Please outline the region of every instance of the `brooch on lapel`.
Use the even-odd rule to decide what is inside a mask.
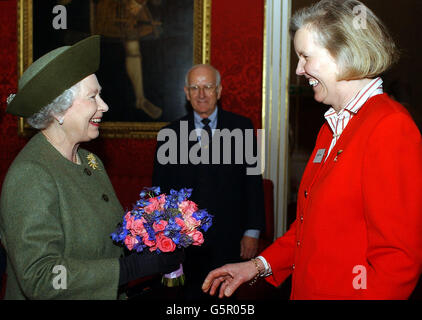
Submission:
[[[7,101],[6,99],[8,106],[10,104],[16,95],[17,94],[11,94],[7,97]]]
[[[98,165],[99,166],[97,161],[95,157],[92,153],[91,153],[87,155],[88,164],[91,168],[95,170],[98,169]]]
[[[334,162],[337,162],[338,158],[341,154],[343,151],[344,150],[338,150],[338,151],[334,159]]]

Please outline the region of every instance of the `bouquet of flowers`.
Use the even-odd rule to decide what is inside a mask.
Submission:
[[[202,231],[206,232],[212,224],[212,216],[204,209],[198,209],[197,205],[192,201],[188,200],[192,193],[192,189],[171,190],[169,195],[164,194],[160,194],[160,187],[143,188],[140,194],[140,198],[132,210],[128,211],[123,218],[123,221],[111,236],[114,241],[123,245],[130,251],[141,252],[145,250],[154,251],[158,253],[165,252],[171,252],[179,248],[185,248],[191,245],[200,246],[204,241],[204,239]],[[183,268],[181,264],[177,271],[164,275],[162,282],[168,286],[184,285],[184,279]]]

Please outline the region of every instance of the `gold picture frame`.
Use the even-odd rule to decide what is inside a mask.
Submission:
[[[211,0],[193,0],[193,64],[202,63],[210,63],[211,14]],[[33,4],[33,0],[17,0],[17,10],[18,60],[18,76],[19,78],[33,61],[33,37],[34,39],[33,16],[34,9]],[[101,136],[107,138],[125,138],[146,139],[155,138],[159,130],[169,122],[148,122],[104,121],[101,125]],[[18,120],[18,136],[28,137],[33,135],[35,131],[20,117]]]

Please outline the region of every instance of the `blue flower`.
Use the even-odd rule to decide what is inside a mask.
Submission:
[[[144,223],[144,226],[148,234],[148,237],[150,241],[155,241],[155,233],[151,225],[149,224]]]
[[[119,226],[115,232],[111,234],[111,237],[113,241],[118,242],[123,242],[126,237],[128,233],[128,230],[122,225],[120,226]]]
[[[172,217],[173,218],[169,218],[168,223],[165,229],[164,230],[164,234],[166,237],[171,238],[176,245],[178,245],[180,236],[181,227],[176,223],[174,218]]]
[[[182,189],[179,191],[184,193],[184,197],[185,199],[189,199],[191,196],[193,189],[191,188],[186,188]]]
[[[170,234],[177,232],[178,233],[181,229],[181,227],[176,223],[175,218],[171,217],[168,221],[168,223],[165,229],[165,234],[167,237],[166,233],[169,234]]]
[[[176,234],[175,232],[171,238],[176,245],[179,245],[181,236],[180,233],[176,232]]]
[[[158,186],[154,186],[156,187],[149,187],[151,188],[145,187],[140,193],[141,200],[142,199],[146,197],[146,196],[151,197],[153,197],[160,194],[160,187]]]
[[[153,217],[154,222],[158,223],[163,218],[164,214],[164,213],[158,210],[154,210],[152,214],[152,219]]]
[[[182,234],[180,237],[179,242],[180,246],[184,247],[185,248],[189,246],[193,243],[193,241],[190,237],[185,234]]]
[[[209,216],[208,218],[202,221],[200,228],[204,231],[206,232],[212,225],[212,220]]]
[[[212,220],[213,216],[208,213],[205,209],[203,209],[196,211],[192,216],[196,219],[201,221],[201,224],[200,229],[201,229],[206,232],[212,224]]]
[[[147,246],[143,244],[142,239],[138,236],[136,236],[136,238],[138,242],[138,243],[135,244],[133,248],[136,252],[142,252],[146,247]]]
[[[205,209],[201,209],[199,210],[198,210],[191,215],[196,219],[199,220],[205,219],[204,218],[209,215],[207,211]]]
[[[177,201],[177,203],[181,203],[183,201],[187,199],[191,196],[192,190],[193,189],[183,188],[179,191],[177,191],[172,189],[170,192],[171,195],[176,197]]]
[[[165,209],[178,208],[178,192],[175,190],[171,189],[170,192],[170,194],[166,196],[166,202],[164,206]]]

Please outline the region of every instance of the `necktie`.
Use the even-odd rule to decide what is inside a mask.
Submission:
[[[212,136],[211,127],[209,125],[210,122],[212,121],[207,118],[202,119],[201,121],[204,125],[203,130],[205,130],[207,132],[208,136],[208,145],[211,141]],[[201,144],[203,140],[202,141],[202,136],[201,139]]]

